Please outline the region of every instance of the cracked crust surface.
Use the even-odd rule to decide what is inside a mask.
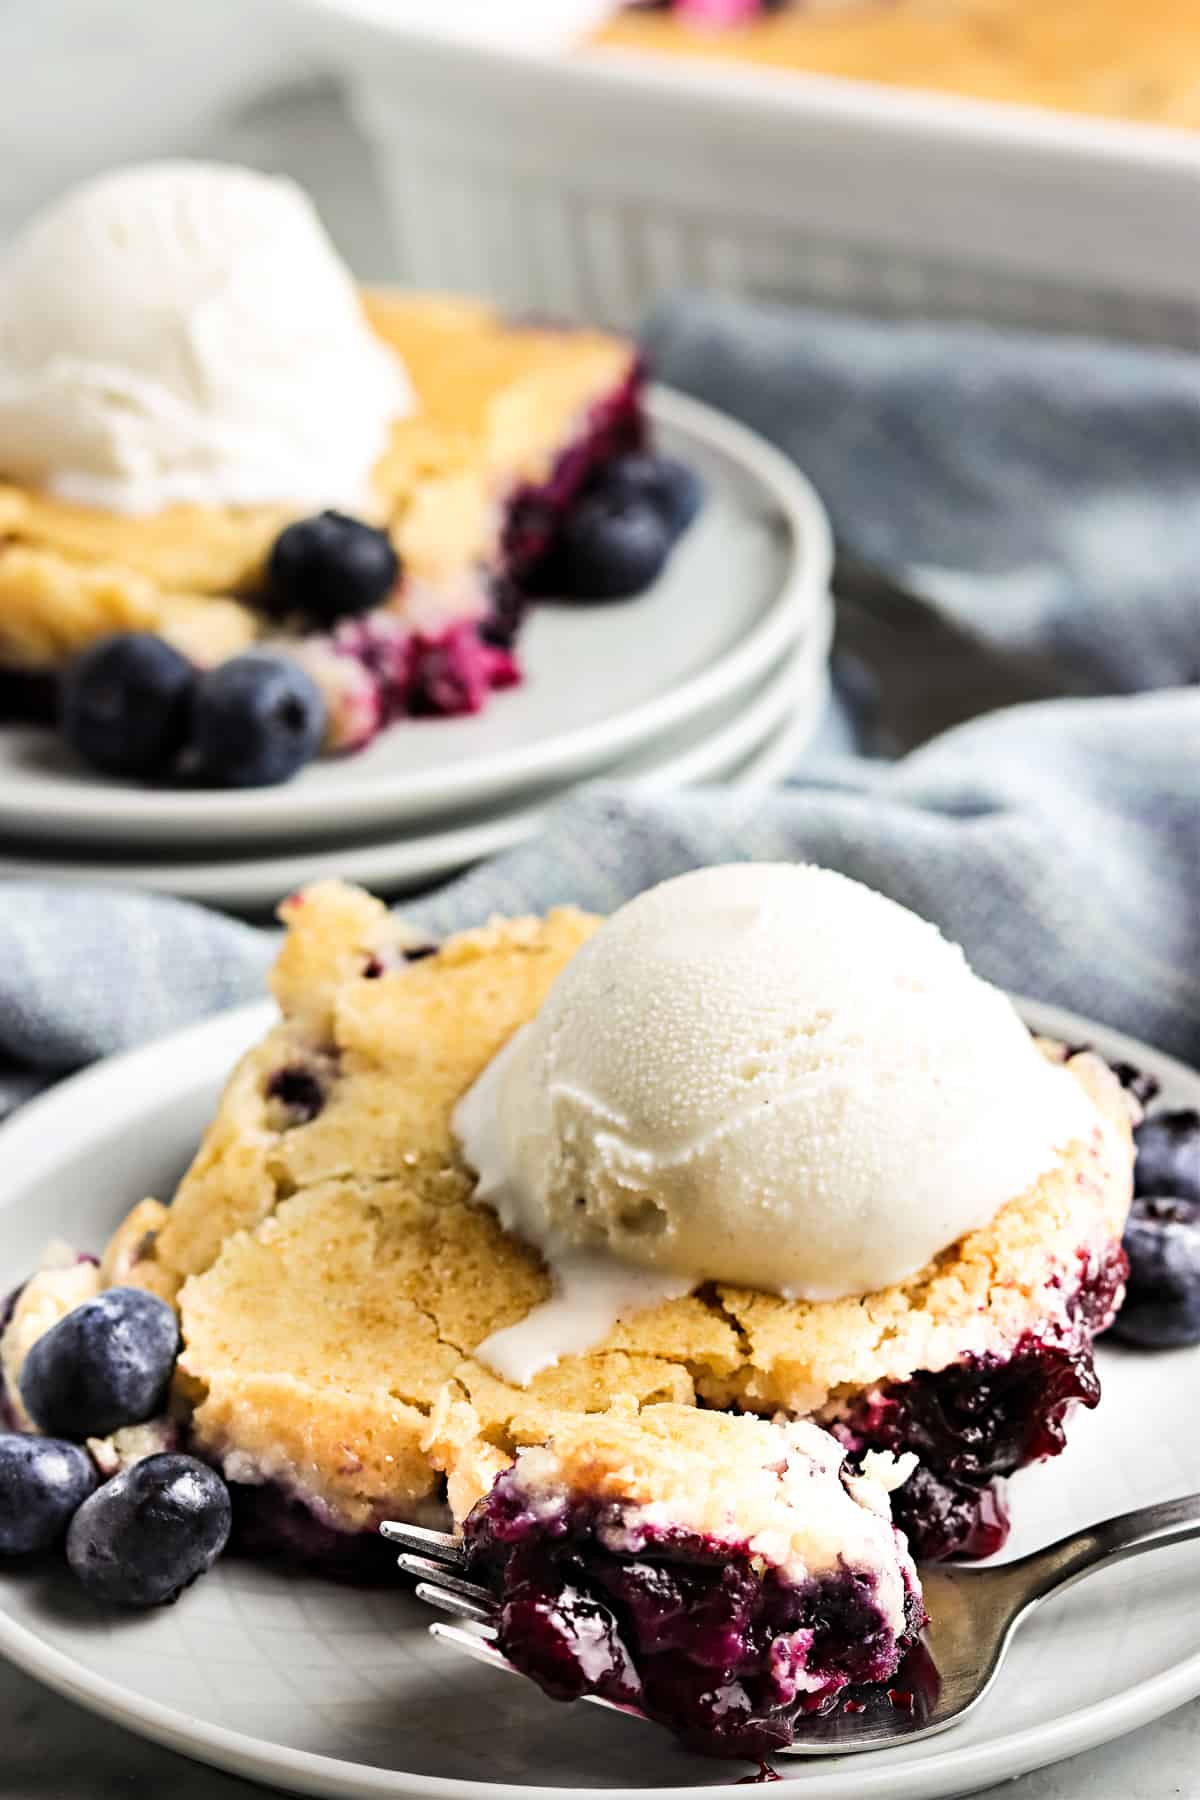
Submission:
[[[568,908],[539,919],[502,920],[448,940],[437,953],[406,961],[412,935],[377,902],[355,889],[325,883],[283,909],[289,932],[272,979],[283,1020],[237,1067],[198,1155],[165,1218],[142,1212],[122,1241],[123,1276],[178,1299],[186,1344],[179,1370],[199,1438],[241,1479],[278,1479],[304,1493],[332,1523],[356,1527],[415,1508],[448,1478],[451,1503],[460,1518],[521,1444],[541,1442],[557,1416],[606,1413],[616,1399],[834,1417],[854,1394],[983,1352],[1003,1353],[1027,1331],[1064,1318],[1079,1285],[1079,1255],[1119,1239],[1130,1197],[1132,1149],[1128,1109],[1117,1081],[1095,1056],[1077,1055],[1069,1065],[1097,1101],[1097,1127],[1032,1188],[905,1283],[861,1299],[809,1304],[722,1286],[635,1313],[589,1354],[565,1359],[521,1390],[498,1379],[472,1353],[487,1335],[518,1320],[551,1291],[541,1260],[470,1201],[472,1178],[459,1157],[449,1127],[454,1104],[512,1032],[534,1014],[559,971],[600,922]],[[313,1077],[322,1104],[288,1105],[277,1089],[281,1069]]]
[[[796,70],[1016,104],[1036,104],[1064,111],[1200,127],[1200,96],[1195,75],[1200,63],[1200,15],[1177,0],[1012,0],[836,0],[833,5],[795,6],[736,30],[706,31],[660,14],[625,14],[599,30],[597,41],[610,47],[724,61],[731,58],[778,70]]]
[[[420,403],[412,416],[398,421],[375,473],[379,522],[387,526],[406,570],[407,586],[391,605],[404,613],[433,591],[462,596],[460,615],[481,611],[474,592],[476,566],[493,561],[498,551],[503,499],[517,486],[543,481],[595,402],[618,388],[632,370],[635,353],[629,344],[604,334],[506,325],[491,309],[470,302],[378,293],[363,296],[371,326],[404,358]],[[34,669],[56,665],[99,636],[127,629],[158,631],[202,664],[220,661],[262,636],[268,622],[252,603],[272,543],[296,509],[175,506],[145,518],[78,507],[4,482],[0,470],[0,665]]]

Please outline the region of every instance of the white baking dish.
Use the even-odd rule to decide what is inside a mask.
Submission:
[[[441,40],[389,22],[388,0],[293,0],[346,73],[354,107],[374,147],[393,217],[402,274],[419,285],[492,295],[506,306],[629,325],[663,292],[688,283],[759,296],[874,311],[1023,323],[1197,347],[1200,343],[1200,134],[1098,121],[746,67],[606,52],[569,55],[510,52]]]

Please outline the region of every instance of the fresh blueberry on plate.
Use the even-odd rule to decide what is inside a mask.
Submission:
[[[63,678],[60,715],[62,735],[80,758],[96,769],[111,775],[150,778],[166,774],[184,745],[195,672],[190,662],[163,639],[151,633],[121,633],[95,642],[74,661]]]
[[[1123,1088],[1144,1108],[1151,1104],[1160,1091],[1160,1083],[1157,1078],[1127,1061],[1115,1060],[1109,1065]]]
[[[286,527],[273,546],[267,568],[268,599],[274,611],[300,614],[317,623],[329,625],[342,617],[363,614],[381,603],[396,585],[400,571],[399,559],[387,533],[343,513],[329,510]]]
[[[1143,1348],[1171,1348],[1200,1343],[1200,1201],[1184,1196],[1156,1195],[1135,1197],[1123,1243],[1131,1266],[1125,1301],[1111,1330],[1114,1338]]]
[[[72,1519],[67,1537],[67,1559],[74,1573],[97,1600],[130,1608],[148,1608],[170,1601],[212,1566],[228,1541],[232,1512],[228,1489],[218,1474],[196,1458],[176,1453],[158,1453],[121,1472],[85,1500]]]
[[[1135,1192],[1141,1195],[1185,1196],[1200,1203],[1200,1111],[1187,1108],[1157,1112],[1147,1117],[1136,1129]]]
[[[263,652],[250,652],[231,659],[204,674],[195,685],[190,740],[199,781],[221,787],[262,787],[286,782],[318,754],[324,734],[328,712],[319,686],[297,660]]]
[[[637,453],[618,459],[604,470],[597,485],[603,491],[645,500],[659,511],[674,537],[681,535],[694,520],[703,505],[705,487],[693,469],[673,458],[645,453]]]
[[[144,1422],[163,1406],[179,1349],[178,1323],[173,1309],[158,1297],[138,1288],[115,1286],[76,1307],[36,1341],[27,1355],[20,1377],[21,1398],[31,1417],[43,1431],[72,1440],[106,1436],[121,1427]]]
[[[564,590],[571,598],[587,601],[626,599],[640,593],[655,581],[665,565],[671,548],[671,531],[658,507],[642,497],[604,488],[585,496],[563,522],[555,557]]]
[[[98,1477],[90,1456],[76,1444],[49,1437],[14,1433],[0,1433],[0,1556],[25,1555],[49,1549],[63,1537],[74,1513],[95,1489]]]

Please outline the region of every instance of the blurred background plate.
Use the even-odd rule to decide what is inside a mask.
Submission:
[[[81,882],[145,889],[252,914],[269,912],[288,892],[323,877],[354,880],[387,895],[404,893],[445,878],[490,855],[512,848],[538,830],[551,794],[538,805],[478,812],[436,829],[313,848],[286,848],[269,856],[198,860],[123,861],[119,855],[64,860],[40,855],[0,855],[0,878]],[[823,655],[794,655],[744,702],[725,707],[700,727],[685,727],[609,772],[612,778],[651,788],[676,788],[706,782],[725,782],[743,789],[767,787],[789,774],[816,732],[828,700],[829,683]],[[829,624],[817,627],[814,644],[824,646],[829,636]]]
[[[707,504],[654,589],[630,603],[605,606],[538,605],[519,643],[526,682],[475,717],[401,723],[355,757],[318,761],[288,786],[238,792],[147,789],[109,780],[79,767],[49,732],[11,726],[0,730],[0,830],[20,838],[109,846],[215,847],[244,852],[270,842],[324,839],[399,826],[597,774],[662,739],[723,701],[736,701],[821,627],[833,556],[828,521],[816,494],[791,463],[754,434],[693,401],[657,390],[649,407],[662,449],[694,466],[707,486]]]

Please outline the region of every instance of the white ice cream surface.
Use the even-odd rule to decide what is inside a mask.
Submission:
[[[1031,1186],[1065,1148],[1095,1131],[1099,1116],[1073,1076],[1041,1056],[1007,997],[972,973],[961,951],[919,917],[856,882],[814,866],[742,864],[693,872],[642,895],[611,918],[563,971],[534,1022],[517,1034],[459,1106],[454,1128],[479,1179],[476,1196],[545,1256],[559,1280],[556,1297],[479,1352],[507,1378],[524,1382],[538,1369],[600,1340],[620,1315],[712,1280],[817,1301],[875,1292],[907,1277]]]
[[[370,332],[352,281],[303,192],[291,183],[228,165],[166,163],[116,170],[69,193],[23,230],[0,259],[0,473],[75,503],[128,513],[150,513],[173,503],[365,507],[371,503],[370,478],[394,419],[411,410],[412,392],[401,362]]]

